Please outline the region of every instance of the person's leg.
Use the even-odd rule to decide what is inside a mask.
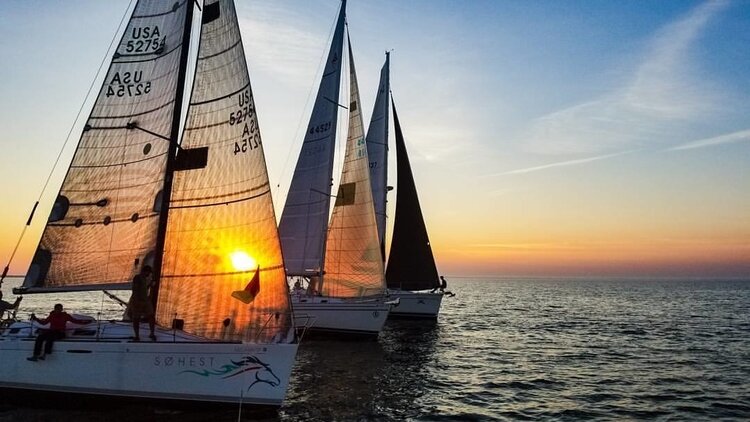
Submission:
[[[156,339],[155,334],[155,316],[153,315],[151,315],[148,320],[149,327],[150,331],[150,335],[149,337],[153,340],[155,340]]]
[[[34,357],[38,357],[41,353],[42,347],[42,345],[46,338],[46,332],[39,333],[35,341],[33,355]]]
[[[134,334],[134,340],[137,341],[140,339],[139,335],[139,331],[140,315],[138,315],[134,314],[133,316],[132,314],[132,319]]]
[[[65,337],[65,333],[64,332],[56,331],[52,331],[48,334],[44,349],[45,351],[45,355],[50,354],[52,353],[52,349],[53,345],[56,340],[61,339]]]

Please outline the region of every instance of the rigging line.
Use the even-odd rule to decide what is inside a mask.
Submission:
[[[73,123],[59,152],[51,170],[42,188],[35,204],[31,212],[27,223],[22,230],[20,234],[6,266],[0,276],[0,285],[7,274],[9,267],[13,260],[27,229],[31,224],[33,216],[41,199],[49,184],[53,174],[68,143],[72,133],[95,84],[106,62],[111,55],[106,53],[102,60],[96,74],[91,83],[83,101],[77,113]],[[128,14],[135,0],[130,1],[113,36],[107,51],[107,53],[112,49]]]
[[[290,158],[296,144],[294,141],[300,137],[300,130],[308,108],[312,95],[313,90],[319,84],[315,82],[318,81],[317,75],[322,74],[325,68],[324,65],[328,52],[328,48],[324,48],[321,54],[314,78],[309,89],[305,104],[298,120],[298,124],[288,150],[286,158],[282,167],[282,173],[280,174],[276,184],[276,191],[273,197],[278,198],[281,180],[288,174],[289,170],[288,166]],[[333,36],[338,18],[338,11],[329,29],[326,46],[327,47],[332,43]],[[302,136],[302,141],[304,144],[304,136]],[[309,113],[313,113],[311,109]],[[306,129],[304,133],[308,133]]]

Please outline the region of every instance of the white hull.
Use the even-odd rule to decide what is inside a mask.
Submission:
[[[312,296],[291,294],[291,301],[294,312],[295,324],[298,328],[306,327],[311,333],[341,335],[377,336],[382,329],[387,318],[392,305],[386,302],[386,298],[361,300],[357,299],[345,299],[320,296]]]
[[[262,344],[214,342],[159,327],[157,331],[157,341],[149,341],[147,330],[142,323],[141,342],[131,341],[132,325],[124,322],[101,322],[69,329],[67,338],[55,342],[51,354],[36,362],[27,360],[32,354],[35,337],[31,332],[29,322],[19,322],[14,324],[0,335],[0,388],[151,399],[186,400],[208,402],[280,406],[285,396],[297,349],[297,343]]]
[[[389,315],[393,318],[415,318],[436,319],[438,315],[443,297],[443,293],[419,292],[396,290],[389,290],[390,297],[399,299],[399,303],[392,308]]]

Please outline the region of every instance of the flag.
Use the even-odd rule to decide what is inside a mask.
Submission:
[[[241,290],[232,292],[231,296],[235,298],[246,304],[251,303],[254,299],[260,292],[259,269],[259,265],[253,277],[244,289],[245,290]]]

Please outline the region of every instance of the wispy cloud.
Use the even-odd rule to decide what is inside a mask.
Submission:
[[[683,150],[707,147],[726,144],[746,141],[750,141],[750,129],[747,130],[739,131],[714,137],[697,140],[689,142],[671,148],[668,150]]]
[[[719,96],[710,83],[693,76],[689,56],[690,49],[710,20],[727,6],[727,1],[710,1],[695,8],[683,18],[664,27],[655,38],[627,84],[614,88],[610,93],[588,102],[563,109],[537,119],[532,126],[527,137],[527,146],[532,152],[545,154],[600,153],[620,148],[625,145],[641,145],[667,142],[675,136],[675,126],[684,121],[716,111]]]
[[[585,250],[587,246],[576,244],[569,242],[534,242],[532,243],[483,243],[467,244],[463,245],[464,250],[467,249],[490,250],[517,251],[568,251]]]
[[[314,68],[309,64],[321,62],[328,49],[327,38],[328,28],[310,27],[310,20],[288,8],[273,2],[262,2],[256,4],[245,13],[239,14],[240,25],[249,63],[259,70],[264,70],[287,82],[300,86],[310,86],[314,81]],[[332,9],[330,14],[332,23],[336,12]]]
[[[536,166],[513,170],[489,175],[492,176],[507,175],[516,174],[520,174],[560,167],[571,166],[615,157],[630,153],[635,151],[627,151],[616,153],[578,159],[552,163]]]

